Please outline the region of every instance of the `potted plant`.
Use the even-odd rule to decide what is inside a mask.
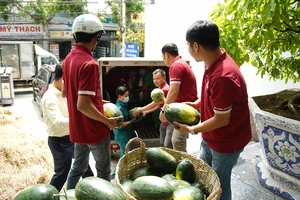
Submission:
[[[262,76],[267,75],[275,80],[281,80],[299,82],[300,78],[300,0],[278,1],[265,1],[255,0],[251,1],[243,0],[224,0],[224,3],[219,3],[211,14],[211,19],[218,24],[220,31],[221,44],[240,66],[246,62],[258,69],[258,73]],[[285,90],[275,94],[249,98],[249,104],[252,117],[253,117],[262,147],[262,161],[257,164],[257,173],[261,185],[285,199],[295,199],[300,196],[300,120],[300,92],[298,88],[291,90]],[[271,105],[272,110],[267,110],[261,107],[260,102],[264,102]],[[279,96],[282,100],[276,103],[267,100]],[[287,111],[292,113],[294,117],[281,115]],[[276,107],[281,108],[280,112],[273,112]]]

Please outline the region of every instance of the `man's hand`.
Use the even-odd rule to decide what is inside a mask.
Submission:
[[[174,121],[173,123],[175,123],[173,124],[177,126],[173,127],[180,132],[183,133],[187,133],[187,134],[191,132],[191,127],[187,125],[183,124],[181,124],[177,122]]]
[[[110,130],[113,130],[117,128],[121,128],[122,125],[118,125],[117,121],[118,122],[120,120],[122,120],[123,116],[118,116],[120,117],[116,117],[108,118],[109,121],[108,122],[106,125]]]
[[[134,117],[138,116],[141,112],[143,112],[140,107],[136,107],[133,114]],[[144,117],[144,112],[143,115]]]
[[[110,101],[104,100],[102,100],[103,104],[110,103]]]
[[[160,113],[159,118],[161,122],[166,122],[167,121],[164,116],[163,111],[160,111]]]

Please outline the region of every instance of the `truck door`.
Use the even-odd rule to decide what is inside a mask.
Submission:
[[[11,67],[13,68],[12,73],[13,71],[13,76],[14,80],[16,77],[17,79],[21,78],[20,70],[20,66],[19,49],[19,45],[17,44],[0,44],[0,67]]]

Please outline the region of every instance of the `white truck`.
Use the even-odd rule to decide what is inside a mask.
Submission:
[[[54,65],[59,62],[55,55],[43,49],[39,46],[35,44],[31,41],[0,41],[0,67],[12,67],[13,79],[14,87],[15,89],[31,87],[32,78],[37,72],[41,66],[45,64]]]
[[[113,103],[117,102],[116,101],[116,88],[120,85],[124,85],[128,87],[130,92],[129,97],[129,110],[135,107],[143,106],[151,102],[150,94],[153,88],[155,87],[153,83],[153,77],[152,72],[158,68],[162,69],[166,72],[167,76],[167,83],[169,80],[168,75],[169,69],[164,63],[162,59],[135,58],[113,57],[103,57],[97,60],[101,71],[101,87],[102,91],[103,99],[108,100]],[[139,122],[133,125],[134,131],[135,129],[137,135],[144,141],[147,147],[160,146],[159,123],[160,125],[159,116],[159,110],[156,112],[149,114]],[[143,84],[148,84],[149,87],[142,92],[138,94],[136,91],[143,86],[139,85],[141,77],[138,70],[142,68],[147,70],[148,75],[144,75],[145,80]],[[114,140],[114,136],[112,132],[111,136],[112,140],[111,145],[111,151],[120,149],[118,145]],[[133,144],[135,147],[139,147],[139,144]],[[142,93],[142,99],[141,96]]]

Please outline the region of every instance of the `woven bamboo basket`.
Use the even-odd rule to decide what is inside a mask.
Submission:
[[[130,139],[126,146],[126,150],[125,154],[118,162],[116,168],[116,175],[115,179],[116,181],[116,185],[125,192],[129,200],[137,200],[133,196],[129,194],[125,191],[120,183],[123,179],[129,178],[130,174],[134,172],[135,170],[143,167],[148,166],[146,158],[146,153],[147,149],[144,142],[140,138],[137,137]],[[208,189],[209,195],[206,200],[219,200],[222,192],[219,179],[217,175],[209,165],[202,160],[192,155],[187,154],[187,153],[160,147],[169,153],[176,158],[178,164],[182,159],[186,158],[190,160],[193,164],[195,168],[196,179],[202,183],[208,186],[207,191]],[[132,142],[136,142],[138,140],[140,144],[140,148],[134,149],[129,152],[128,150],[129,146]]]

